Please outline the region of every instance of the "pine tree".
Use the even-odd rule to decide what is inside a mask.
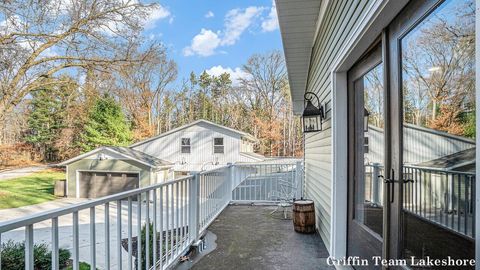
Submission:
[[[53,145],[59,129],[61,129],[65,113],[62,109],[62,91],[60,91],[55,87],[51,88],[41,88],[32,92],[31,109],[28,119],[29,132],[25,140],[36,146],[44,156],[44,160],[50,159],[48,153],[54,151]]]
[[[132,139],[131,125],[128,123],[120,105],[110,96],[104,96],[102,99],[97,100],[90,112],[81,137],[80,147],[85,151],[89,151],[103,145],[125,146],[131,143]]]

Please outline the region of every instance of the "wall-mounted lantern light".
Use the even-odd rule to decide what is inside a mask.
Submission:
[[[364,107],[364,132],[368,132],[368,128],[370,112],[366,109]]]
[[[305,133],[310,132],[316,132],[322,130],[322,119],[326,118],[324,117],[324,108],[320,104],[319,98],[315,93],[311,92],[306,92],[304,96],[305,102],[305,108],[302,116],[303,122],[303,130]],[[312,99],[317,99],[317,107],[312,103]]]

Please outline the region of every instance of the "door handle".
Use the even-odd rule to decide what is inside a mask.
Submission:
[[[401,182],[402,183],[407,183],[411,182],[411,183],[415,182],[414,180],[410,179],[404,179],[400,180],[388,178],[386,178],[382,175],[379,175],[378,178],[381,178],[385,181],[383,182],[388,184]]]
[[[384,183],[389,184],[395,183],[395,174],[394,169],[391,169],[391,179],[389,176],[388,178],[382,175],[380,175],[377,177],[383,179]],[[387,197],[391,197],[389,198],[390,203],[393,203],[394,201],[394,186],[392,185],[387,185],[388,187]]]
[[[382,175],[378,175],[378,179],[379,178],[383,179],[384,183],[388,184],[399,183],[412,183],[415,181],[411,179],[400,179],[402,180],[395,179],[395,174],[394,169],[391,169],[391,178],[386,178],[386,177]],[[394,201],[394,189],[393,185],[388,185],[390,193],[390,203],[393,203]]]

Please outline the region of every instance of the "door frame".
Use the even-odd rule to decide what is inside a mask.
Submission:
[[[344,44],[337,57],[333,60],[331,76],[332,80],[332,161],[331,169],[332,171],[332,183],[331,198],[332,212],[330,226],[330,239],[328,248],[332,258],[341,258],[346,256],[347,252],[347,222],[348,218],[347,201],[345,198],[348,189],[346,165],[348,161],[347,112],[347,72],[361,57],[362,52],[366,51],[376,37],[382,34],[382,31],[408,3],[408,0],[387,1],[381,0],[375,0],[365,9],[365,15],[358,24],[352,34]]]
[[[361,59],[349,70],[347,75],[348,85],[348,91],[347,95],[348,101],[347,105],[348,111],[348,167],[348,193],[347,197],[348,205],[347,209],[348,213],[347,226],[347,256],[359,256],[362,258],[369,258],[372,256],[384,256],[384,248],[386,237],[380,236],[365,225],[355,221],[354,216],[356,209],[356,201],[357,187],[355,173],[358,169],[363,171],[363,161],[357,160],[357,152],[358,144],[356,135],[358,127],[354,126],[359,116],[355,113],[359,111],[355,103],[362,107],[361,111],[363,112],[363,101],[359,105],[358,92],[364,89],[356,89],[356,85],[359,80],[370,71],[379,65],[383,63],[383,52],[382,37],[378,37],[372,44]],[[357,254],[350,254],[351,243],[356,243],[363,240],[363,248],[353,251]],[[382,225],[384,227],[386,202],[388,201],[384,199]],[[362,169],[357,167],[359,161],[362,165]],[[386,112],[388,106],[383,106]],[[385,137],[384,144],[388,141]],[[384,92],[388,91],[384,86]],[[362,148],[364,142],[360,142]],[[386,65],[383,64],[383,70]],[[382,73],[385,74],[385,69]],[[385,92],[384,99],[386,99]],[[361,117],[363,121],[363,115]],[[386,194],[384,190],[383,194]]]
[[[341,258],[346,256],[347,244],[347,201],[345,197],[347,190],[347,173],[345,169],[348,154],[347,143],[347,72],[358,60],[361,53],[367,49],[373,39],[381,33],[409,2],[408,0],[389,1],[375,0],[365,11],[365,15],[358,24],[353,34],[344,44],[337,57],[333,60],[331,76],[332,80],[332,181],[331,199],[332,211],[330,226],[330,236],[328,248],[332,258]],[[476,49],[476,70],[480,71],[480,35],[475,35]],[[480,105],[480,72],[476,73],[476,102]],[[476,251],[476,260],[480,262],[480,234],[477,234],[475,239]],[[476,177],[480,179],[480,147],[476,148],[476,156],[477,172]],[[476,110],[476,131],[480,135],[480,110]],[[477,200],[475,217],[480,220],[480,200]],[[480,33],[480,16],[476,16],[476,33]],[[480,136],[476,136],[476,144],[480,146]],[[476,185],[476,194],[480,194],[480,185]],[[476,222],[476,231],[480,231],[480,222]],[[480,0],[476,0],[476,6],[480,8]],[[388,50],[383,51],[388,54]]]

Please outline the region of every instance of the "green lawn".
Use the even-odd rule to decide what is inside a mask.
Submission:
[[[65,173],[60,171],[47,170],[40,172],[31,174],[27,176],[6,180],[0,181],[0,209],[15,208],[28,205],[36,204],[56,199],[57,198],[53,195],[54,183],[57,180],[65,179]]]

